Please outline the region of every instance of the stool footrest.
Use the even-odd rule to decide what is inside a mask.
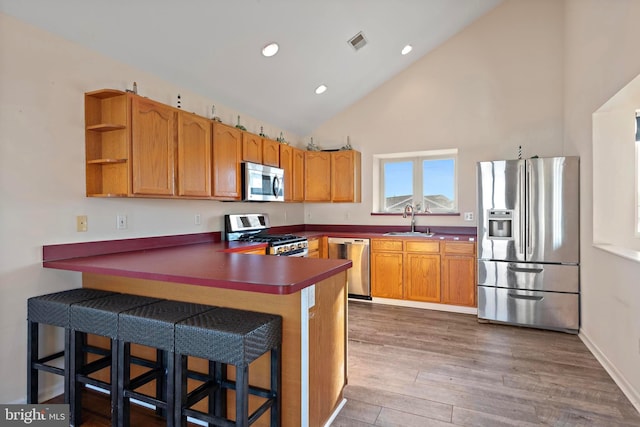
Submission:
[[[37,364],[43,364],[52,360],[58,359],[59,358],[64,357],[65,354],[63,349],[63,351],[57,352],[47,356],[41,358],[36,361]]]
[[[164,369],[157,368],[146,372],[136,377],[131,379],[129,385],[128,390],[134,390],[148,383],[161,377],[164,373]]]
[[[216,385],[214,381],[208,381],[203,383],[187,394],[186,399],[186,407],[190,407],[209,395],[209,392],[218,390],[220,387]]]
[[[167,403],[162,400],[153,397],[143,393],[137,392],[130,390],[124,390],[123,395],[126,398],[130,398],[138,400],[148,404],[155,406],[156,410],[159,409],[167,409]]]
[[[192,409],[188,409],[186,408],[182,411],[185,416],[194,418],[212,424],[216,426],[225,427],[234,427],[236,424],[224,418],[216,416],[199,411]]]
[[[106,356],[86,364],[82,366],[82,368],[78,370],[78,376],[86,376],[90,374],[101,370],[107,367],[111,366],[111,356]]]

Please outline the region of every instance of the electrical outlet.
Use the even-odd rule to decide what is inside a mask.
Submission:
[[[474,213],[472,212],[465,212],[464,215],[464,220],[467,221],[473,221],[474,219]]]
[[[201,214],[197,213],[194,217],[194,224],[197,225],[201,225]]]
[[[88,217],[85,215],[80,215],[82,216],[77,216],[77,231],[80,232],[87,232],[88,230]]]
[[[128,224],[127,223],[127,216],[125,215],[117,215],[117,224],[116,222],[117,229],[127,229]]]

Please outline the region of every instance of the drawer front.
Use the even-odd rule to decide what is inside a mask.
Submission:
[[[374,251],[402,251],[403,247],[403,243],[402,240],[384,239],[371,239],[371,249]]]
[[[575,332],[579,329],[579,294],[530,291],[478,286],[478,317],[482,319],[493,320],[512,324]]]
[[[541,291],[570,292],[579,292],[579,267],[575,265],[564,265],[542,264],[479,260],[478,265],[478,285]]]
[[[308,250],[311,251],[318,250],[319,248],[319,241],[320,239],[315,238],[313,239],[308,239]]]
[[[440,241],[428,241],[406,240],[405,243],[405,251],[410,252],[419,252],[438,253],[440,250]]]
[[[475,243],[467,242],[454,242],[444,241],[444,252],[448,254],[465,255],[475,255]]]

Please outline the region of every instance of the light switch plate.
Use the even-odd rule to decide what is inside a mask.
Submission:
[[[474,219],[474,213],[472,212],[465,212],[464,215],[464,220],[467,221],[473,221]]]

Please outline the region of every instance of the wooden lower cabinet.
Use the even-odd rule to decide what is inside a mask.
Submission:
[[[372,291],[372,296],[377,297],[399,299],[403,299],[403,256],[402,252],[392,252],[372,251],[371,256],[371,269]]]
[[[476,267],[475,244],[470,242],[445,242],[444,247],[444,255],[442,261],[442,302],[447,304],[469,306],[476,307]]]
[[[404,287],[405,291],[404,295],[405,299],[428,302],[440,302],[440,254],[408,253],[404,255]]]
[[[466,306],[476,306],[476,291],[475,274],[476,266],[474,242],[458,242],[412,239],[371,239],[371,280],[373,297],[397,299]]]

